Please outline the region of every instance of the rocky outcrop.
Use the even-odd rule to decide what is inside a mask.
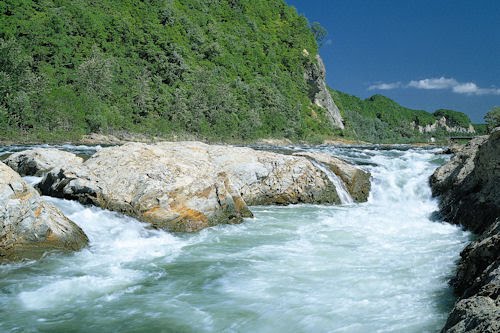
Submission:
[[[42,176],[53,168],[55,167],[72,166],[79,166],[84,160],[72,153],[50,148],[35,148],[35,149],[18,152],[11,155],[5,160],[6,164],[22,176]]]
[[[131,143],[118,147],[104,148],[81,165],[52,169],[37,187],[46,195],[78,200],[84,203],[94,204],[107,209],[118,211],[151,223],[157,227],[175,231],[195,231],[219,223],[239,223],[243,217],[252,215],[246,205],[290,204],[301,203],[341,203],[334,184],[305,157],[285,155],[239,147],[208,145],[197,142],[165,142],[154,144]],[[353,175],[352,171],[345,171],[350,178],[352,188],[363,187],[355,183],[361,178]]]
[[[433,124],[429,124],[424,126],[418,125],[414,122],[412,122],[412,126],[416,128],[420,133],[435,133],[438,129],[442,129],[449,133],[456,133],[475,134],[476,132],[474,126],[470,123],[468,127],[455,126],[448,124],[447,118],[443,116],[437,120]]]
[[[79,250],[89,242],[86,236],[79,227],[67,218],[54,206],[44,201],[34,189],[30,186],[16,173],[12,169],[0,162],[0,261],[41,257],[46,251],[55,250]]]
[[[496,130],[489,137],[479,137],[474,139],[455,155],[448,163],[437,169],[430,179],[433,194],[440,196],[440,210],[444,220],[463,225],[475,233],[483,233],[500,213],[500,192],[498,184],[500,184],[500,130]]]
[[[343,129],[344,126],[340,111],[334,101],[326,85],[326,70],[323,61],[318,54],[316,57],[316,62],[309,62],[305,67],[304,78],[309,86],[309,98],[317,105],[325,109],[328,119],[333,127]],[[305,49],[303,53],[304,57],[309,57],[309,54]]]
[[[79,200],[80,202],[99,206],[103,208],[124,213],[150,223],[156,227],[173,231],[192,232],[221,223],[238,223],[251,214],[243,200],[224,171],[216,169],[208,153],[207,146],[202,144],[186,144],[172,145],[162,144],[150,145],[139,143],[130,143],[122,146],[105,148],[99,151],[79,167],[65,167],[53,170],[47,174],[38,186],[42,193],[53,196]]]
[[[327,166],[344,182],[349,193],[356,202],[366,202],[368,198],[371,187],[370,177],[370,173],[363,170],[345,161],[325,153],[311,152],[301,152],[293,154],[296,156],[303,156],[314,160]]]
[[[456,274],[451,282],[459,298],[452,311],[443,330],[450,333],[473,332],[500,332],[500,326],[500,174],[500,128],[496,128],[490,136],[476,138],[459,151],[455,155],[448,163],[437,169],[430,179],[433,195],[440,195],[440,211],[444,219],[452,223],[461,224],[480,236],[470,244],[462,251]]]

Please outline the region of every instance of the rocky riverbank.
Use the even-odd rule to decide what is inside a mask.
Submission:
[[[356,202],[366,201],[370,190],[370,173],[337,158],[322,156],[318,154],[299,156],[286,155],[243,147],[209,145],[198,142],[165,142],[150,144],[136,142],[100,149],[86,161],[73,154],[53,149],[41,148],[15,153],[8,157],[5,163],[22,176],[44,176],[36,188],[44,195],[73,200],[126,214],[165,230],[180,232],[192,232],[221,223],[240,223],[246,217],[253,216],[248,205],[284,205],[302,203],[327,204],[341,204],[337,186],[317,163],[322,163],[345,183],[345,188]]]
[[[478,137],[461,149],[457,151],[450,161],[435,171],[430,180],[433,194],[440,197],[440,212],[445,221],[462,225],[479,236],[462,251],[456,274],[451,283],[458,297],[457,301],[442,332],[449,333],[474,332],[500,332],[500,145],[500,128],[496,128],[490,136]]]

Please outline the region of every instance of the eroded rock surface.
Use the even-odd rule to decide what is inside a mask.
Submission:
[[[326,84],[326,71],[325,66],[321,57],[317,54],[316,58],[316,62],[309,62],[304,73],[304,78],[309,86],[309,96],[312,102],[326,110],[326,114],[333,128],[344,128],[343,120],[341,116],[340,111],[331,96]],[[309,56],[307,52],[306,56]]]
[[[480,236],[470,243],[462,252],[456,275],[451,282],[459,298],[452,311],[442,332],[452,333],[473,332],[500,332],[500,170],[500,128],[496,128],[489,136],[476,138],[463,148],[457,151],[455,155],[448,163],[437,169],[430,179],[433,195],[440,195],[440,210],[443,217],[449,222],[463,225]]]
[[[50,148],[35,148],[35,149],[18,152],[11,155],[5,161],[6,164],[22,176],[42,176],[55,167],[72,166],[79,166],[84,160],[72,153]]]
[[[216,169],[208,152],[207,145],[199,144],[160,144],[150,145],[139,143],[129,143],[122,146],[105,148],[99,151],[79,167],[65,167],[53,170],[45,176],[38,187],[44,194],[78,200],[83,203],[91,203],[103,208],[124,213],[150,223],[156,227],[173,231],[192,232],[220,223],[240,223],[243,217],[251,215],[244,201],[234,187],[229,177],[224,171]]]
[[[78,226],[63,215],[56,207],[42,199],[36,190],[27,184],[19,175],[6,165],[0,162],[0,261],[28,258],[34,259],[40,257],[44,252],[52,250],[79,250],[89,242],[86,236]]]
[[[302,152],[298,153],[295,153],[296,156],[303,156],[314,160],[327,166],[344,182],[349,193],[356,202],[366,202],[368,198],[371,187],[370,178],[371,177],[370,173],[363,170],[341,159],[337,158],[325,153],[313,152]]]
[[[104,148],[79,166],[69,165],[54,169],[46,175],[38,187],[45,195],[74,199],[133,216],[161,228],[176,231],[196,231],[218,223],[239,223],[245,216],[252,216],[247,205],[291,204],[300,203],[341,203],[337,191],[326,175],[315,167],[308,158],[254,150],[250,148],[212,145],[195,142],[163,142],[155,144],[130,143],[117,147]],[[369,176],[357,174],[354,168],[343,161],[337,165],[356,194],[369,190]],[[368,190],[365,184],[356,183],[368,181]]]

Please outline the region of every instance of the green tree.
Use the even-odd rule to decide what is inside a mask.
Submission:
[[[495,106],[486,114],[484,118],[487,125],[488,133],[496,127],[500,126],[500,106]]]
[[[313,22],[311,25],[311,30],[314,36],[319,47],[321,47],[328,34],[328,31],[318,22]]]

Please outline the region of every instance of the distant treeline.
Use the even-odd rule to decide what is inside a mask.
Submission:
[[[382,95],[375,95],[364,100],[354,96],[339,91],[331,90],[332,95],[343,116],[346,127],[344,134],[347,137],[363,141],[379,143],[394,143],[427,142],[433,137],[437,140],[445,139],[454,133],[446,131],[442,126],[436,126],[432,132],[426,133],[419,132],[418,126],[424,127],[433,124],[445,117],[448,128],[457,128],[468,129],[471,124],[469,117],[464,113],[451,110],[440,109],[432,113],[421,110],[415,110],[404,107],[392,100]],[[474,125],[476,132],[480,134],[485,132],[485,125]]]

